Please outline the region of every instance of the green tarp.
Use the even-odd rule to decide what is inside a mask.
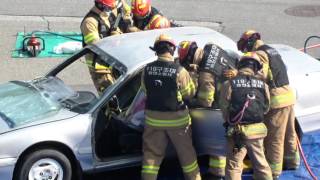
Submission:
[[[37,57],[66,57],[71,55],[69,54],[56,54],[53,52],[53,48],[59,44],[71,41],[76,41],[80,42],[82,41],[82,37],[81,33],[77,32],[35,32],[34,35],[43,39],[45,44],[45,49],[42,51],[40,53]],[[24,39],[31,37],[31,33],[27,33],[25,34],[22,32],[18,32],[15,47],[11,55],[14,58],[27,58],[31,56],[27,52],[22,50],[23,48],[23,43]],[[40,39],[39,41],[42,43]]]

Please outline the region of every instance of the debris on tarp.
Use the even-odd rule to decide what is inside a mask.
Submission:
[[[33,56],[27,50],[27,43],[33,35],[39,41],[41,50],[36,57],[66,57],[80,49],[81,49],[82,35],[80,32],[59,32],[35,31],[30,33],[18,32],[16,41],[15,48],[12,52],[11,56],[14,58],[28,58]]]

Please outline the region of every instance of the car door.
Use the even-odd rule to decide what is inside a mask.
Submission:
[[[104,95],[105,99],[93,114],[94,119],[92,129],[92,149],[95,169],[105,170],[116,169],[140,164],[142,157],[141,158],[142,150],[142,130],[130,123],[128,117],[128,111],[140,87],[141,72],[137,70],[137,72],[129,75],[125,75],[119,78],[119,81],[116,82],[108,93]]]
[[[204,155],[202,154],[211,155],[225,155],[226,150],[226,146],[225,129],[223,125],[224,120],[223,119],[221,110],[217,109],[205,108],[197,108],[195,109],[191,109],[190,112],[192,119],[193,141],[198,155]]]

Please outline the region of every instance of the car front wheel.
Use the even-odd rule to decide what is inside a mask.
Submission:
[[[72,174],[72,169],[71,164],[69,160],[65,155],[58,151],[54,150],[40,150],[32,153],[28,155],[23,159],[22,164],[17,172],[17,176],[16,176],[18,180],[71,180]]]

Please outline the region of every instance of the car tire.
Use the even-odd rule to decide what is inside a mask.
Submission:
[[[57,180],[72,180],[72,166],[70,160],[62,153],[56,150],[45,149],[45,150],[34,151],[23,158],[19,167],[16,172],[15,176],[15,180],[36,180],[40,179]]]

